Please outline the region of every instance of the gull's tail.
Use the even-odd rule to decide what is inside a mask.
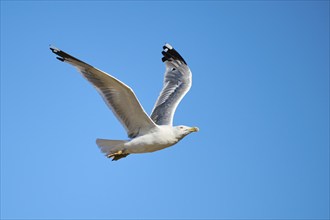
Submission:
[[[128,141],[120,140],[112,140],[102,139],[98,139],[97,138],[96,143],[100,149],[106,156],[110,158],[111,157],[114,159],[112,160],[117,160],[125,157],[130,154],[128,154],[123,152],[124,146],[124,144]]]

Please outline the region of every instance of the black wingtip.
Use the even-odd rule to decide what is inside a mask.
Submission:
[[[55,54],[60,56],[61,57],[56,57],[57,59],[63,62],[66,60],[62,57],[61,56],[61,50],[51,45],[49,45],[49,49]]]
[[[180,54],[169,44],[167,43],[165,43],[164,47],[163,45],[163,49],[162,53],[164,57],[162,57],[162,61],[164,62],[166,61],[177,60],[181,61],[185,64],[187,65],[187,64]]]
[[[57,59],[63,62],[66,61],[70,60],[74,60],[78,62],[83,63],[87,65],[90,65],[78,59],[63,51],[55,47],[50,45],[50,49],[54,54],[58,55]]]
[[[57,57],[55,58],[63,62],[66,60],[61,57]]]
[[[61,51],[59,49],[51,45],[48,46],[51,48],[49,48],[53,53],[57,54]]]
[[[66,60],[61,56],[63,56],[63,52],[59,49],[51,45],[48,46],[50,46],[50,50],[55,54],[59,56],[60,57],[57,57],[55,58],[59,60],[63,62]]]
[[[50,46],[50,50],[55,54],[61,57],[56,57],[57,59],[63,62],[64,62],[65,59],[63,57],[63,52],[59,49],[51,45],[48,46]]]

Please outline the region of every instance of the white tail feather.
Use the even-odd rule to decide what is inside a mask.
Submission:
[[[107,155],[114,153],[115,153],[120,150],[124,147],[124,144],[128,141],[120,140],[112,140],[102,139],[98,139],[97,138],[96,143],[102,152]]]

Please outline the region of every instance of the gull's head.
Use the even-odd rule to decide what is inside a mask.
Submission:
[[[181,125],[180,126],[176,126],[175,129],[177,134],[180,139],[193,132],[198,132],[199,130],[199,128],[197,127],[192,127]]]

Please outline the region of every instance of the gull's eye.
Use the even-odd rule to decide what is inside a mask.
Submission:
[[[180,126],[180,129],[183,129],[183,126]]]
[[[177,69],[174,68],[173,67],[171,71],[175,71]]]

